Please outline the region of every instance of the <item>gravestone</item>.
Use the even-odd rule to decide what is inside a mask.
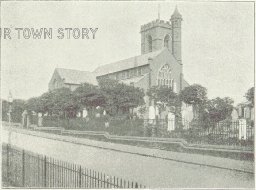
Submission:
[[[175,128],[175,115],[171,112],[169,112],[168,115],[168,126],[167,130],[169,131],[173,131]]]
[[[238,118],[238,113],[234,108],[231,114],[232,121],[233,120],[237,120]]]
[[[41,127],[43,126],[43,120],[42,113],[38,113],[38,126]]]
[[[26,125],[27,127],[27,114],[28,114],[27,110],[24,110],[22,114],[22,127],[23,129]]]
[[[156,114],[155,116],[155,110],[154,106],[150,106],[149,109],[149,113],[148,117],[149,121],[149,124],[153,124],[155,119]]]
[[[239,119],[239,140],[243,140],[242,139],[246,140],[247,137],[245,136],[247,136],[246,131],[247,130],[246,127],[246,120],[244,119]]]
[[[88,113],[86,109],[87,108],[84,108],[82,113],[82,117],[85,118],[87,117]]]
[[[30,120],[31,117],[28,113],[27,118],[27,126],[26,126],[28,129],[31,123],[31,118]]]

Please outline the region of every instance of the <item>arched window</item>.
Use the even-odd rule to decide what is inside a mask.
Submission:
[[[159,86],[163,85],[164,86],[173,87],[172,83],[173,79],[171,77],[171,69],[169,65],[167,64],[165,64],[159,71],[157,77],[157,82]]]
[[[170,48],[169,47],[169,43],[170,39],[169,35],[166,35],[164,39],[164,47]]]
[[[152,38],[149,34],[148,36],[148,40],[147,38],[148,42],[148,48],[149,52],[152,52]]]

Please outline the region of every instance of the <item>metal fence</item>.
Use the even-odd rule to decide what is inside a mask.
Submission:
[[[166,137],[169,138],[182,138],[187,140],[191,143],[204,144],[216,144],[223,145],[246,146],[254,146],[254,127],[248,122],[243,123],[238,121],[224,121],[217,123],[199,123],[195,122],[192,124],[185,121],[181,121],[184,127],[178,127],[182,125],[176,122],[178,121],[161,119],[156,120],[152,120],[146,119],[148,120],[144,120],[144,136]]]
[[[254,144],[254,127],[252,126],[247,123],[241,123],[238,121],[222,121],[204,129],[190,130],[190,133],[187,135],[190,135],[190,138],[197,137],[197,141],[201,143],[216,144],[232,145],[239,146],[253,146]]]
[[[6,144],[2,144],[2,182],[8,186],[31,188],[76,188],[90,188],[88,189],[97,188],[146,188],[146,187],[136,182],[131,181],[122,179],[115,176],[107,175],[104,173],[82,167],[81,165],[73,164],[59,160],[37,154],[20,149],[16,147],[12,147]]]

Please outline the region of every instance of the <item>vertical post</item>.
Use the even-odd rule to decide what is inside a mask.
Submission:
[[[25,152],[26,151],[22,150],[22,187],[25,187]]]
[[[100,186],[100,184],[99,186],[100,182],[99,172],[97,172],[98,174],[98,189]]]
[[[87,190],[88,186],[88,169],[86,168],[84,169],[85,173],[85,187]]]
[[[9,159],[9,144],[7,144],[7,149],[6,147],[7,155],[7,181],[9,181],[9,166],[10,168]]]
[[[82,182],[82,169],[80,164],[79,169],[79,188],[81,188],[82,184],[81,186]]]
[[[44,158],[44,187],[48,186],[47,185],[47,170],[46,172],[47,168],[47,159],[45,155]]]
[[[103,173],[100,174],[101,178],[100,176],[101,181],[100,186],[102,188],[103,181],[102,174]]]
[[[90,171],[89,174],[90,185],[89,188],[92,188],[92,180],[91,173],[91,169],[88,171]]]
[[[94,187],[95,189],[97,184],[96,179],[97,179],[96,175],[96,171],[94,171]]]
[[[106,183],[105,178],[105,173],[104,176],[104,189],[105,187],[105,181]]]

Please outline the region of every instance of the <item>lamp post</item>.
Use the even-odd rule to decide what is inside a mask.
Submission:
[[[11,92],[9,92],[8,100],[9,106],[9,110],[8,114],[9,118],[9,127],[11,127],[11,118],[12,106],[13,100]]]

